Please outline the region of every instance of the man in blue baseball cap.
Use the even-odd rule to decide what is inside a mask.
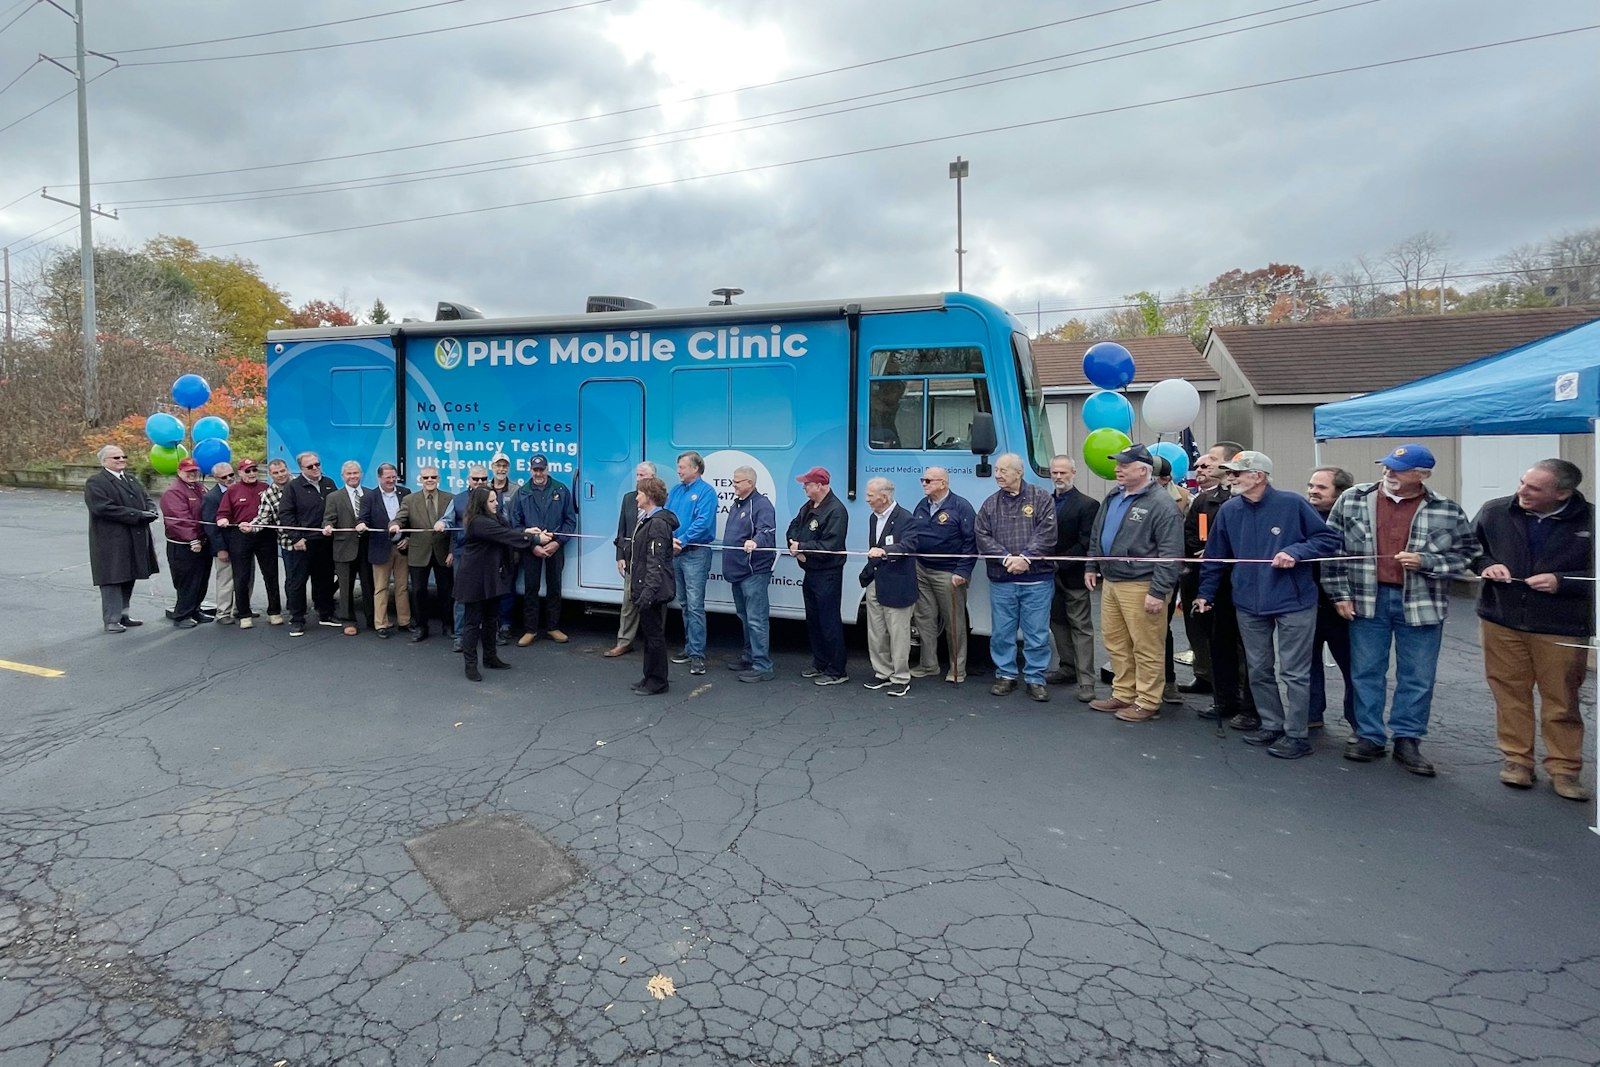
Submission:
[[[1346,747],[1345,758],[1368,763],[1385,755],[1391,734],[1395,761],[1414,774],[1432,778],[1435,767],[1420,754],[1420,739],[1426,735],[1451,579],[1465,574],[1480,550],[1469,519],[1458,504],[1430,491],[1425,484],[1437,462],[1431,451],[1420,443],[1403,444],[1378,461],[1384,471],[1380,480],[1354,486],[1337,500],[1326,521],[1345,542],[1341,558],[1325,563],[1321,581],[1339,616],[1350,622],[1351,676],[1355,697],[1356,741]],[[1385,723],[1385,697],[1392,647],[1396,666],[1396,686]]]

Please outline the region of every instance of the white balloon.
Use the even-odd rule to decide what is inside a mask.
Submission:
[[[1142,414],[1145,424],[1155,433],[1168,433],[1177,432],[1191,425],[1200,412],[1200,395],[1189,381],[1179,378],[1170,378],[1154,384],[1145,395],[1142,406]]]

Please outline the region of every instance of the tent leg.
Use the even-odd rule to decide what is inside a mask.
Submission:
[[[1600,477],[1600,418],[1596,418],[1591,424],[1591,438],[1594,456],[1594,466],[1590,469]],[[1594,599],[1595,608],[1596,638],[1591,639],[1591,646],[1600,636],[1600,588]],[[1595,767],[1600,768],[1600,722],[1598,722],[1593,732],[1595,749]],[[1595,818],[1590,830],[1600,835],[1600,790],[1597,790]],[[1595,561],[1594,577],[1600,581],[1600,542],[1593,546]]]
[[[1322,440],[1319,438],[1314,440],[1314,468],[1320,468],[1322,464],[1321,450]]]

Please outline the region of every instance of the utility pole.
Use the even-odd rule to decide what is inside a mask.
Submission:
[[[963,258],[966,251],[963,246],[962,193],[962,180],[969,175],[969,162],[958,156],[955,161],[949,164],[949,178],[956,180],[956,203],[957,243],[956,252],[958,267],[958,291],[964,291],[964,263]]]
[[[9,245],[3,249],[4,301],[5,320],[4,333],[4,342],[8,351],[13,339],[13,328]]]

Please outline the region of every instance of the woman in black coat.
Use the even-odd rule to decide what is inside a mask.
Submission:
[[[637,500],[640,521],[633,535],[628,595],[640,612],[639,631],[644,640],[644,677],[631,688],[637,695],[655,695],[668,689],[668,657],[665,635],[666,604],[676,595],[673,565],[673,534],[679,525],[678,518],[664,507],[667,494],[664,484],[659,478],[649,477],[638,483]]]
[[[480,485],[470,490],[463,524],[465,535],[461,554],[455,565],[454,596],[463,606],[464,621],[461,645],[465,661],[465,675],[469,680],[482,681],[478,666],[478,651],[481,643],[484,667],[504,670],[511,666],[496,655],[496,620],[499,600],[513,590],[515,572],[513,551],[527,548],[532,542],[531,531],[518,531],[507,526],[499,514],[498,496]],[[486,614],[490,621],[484,625]]]

